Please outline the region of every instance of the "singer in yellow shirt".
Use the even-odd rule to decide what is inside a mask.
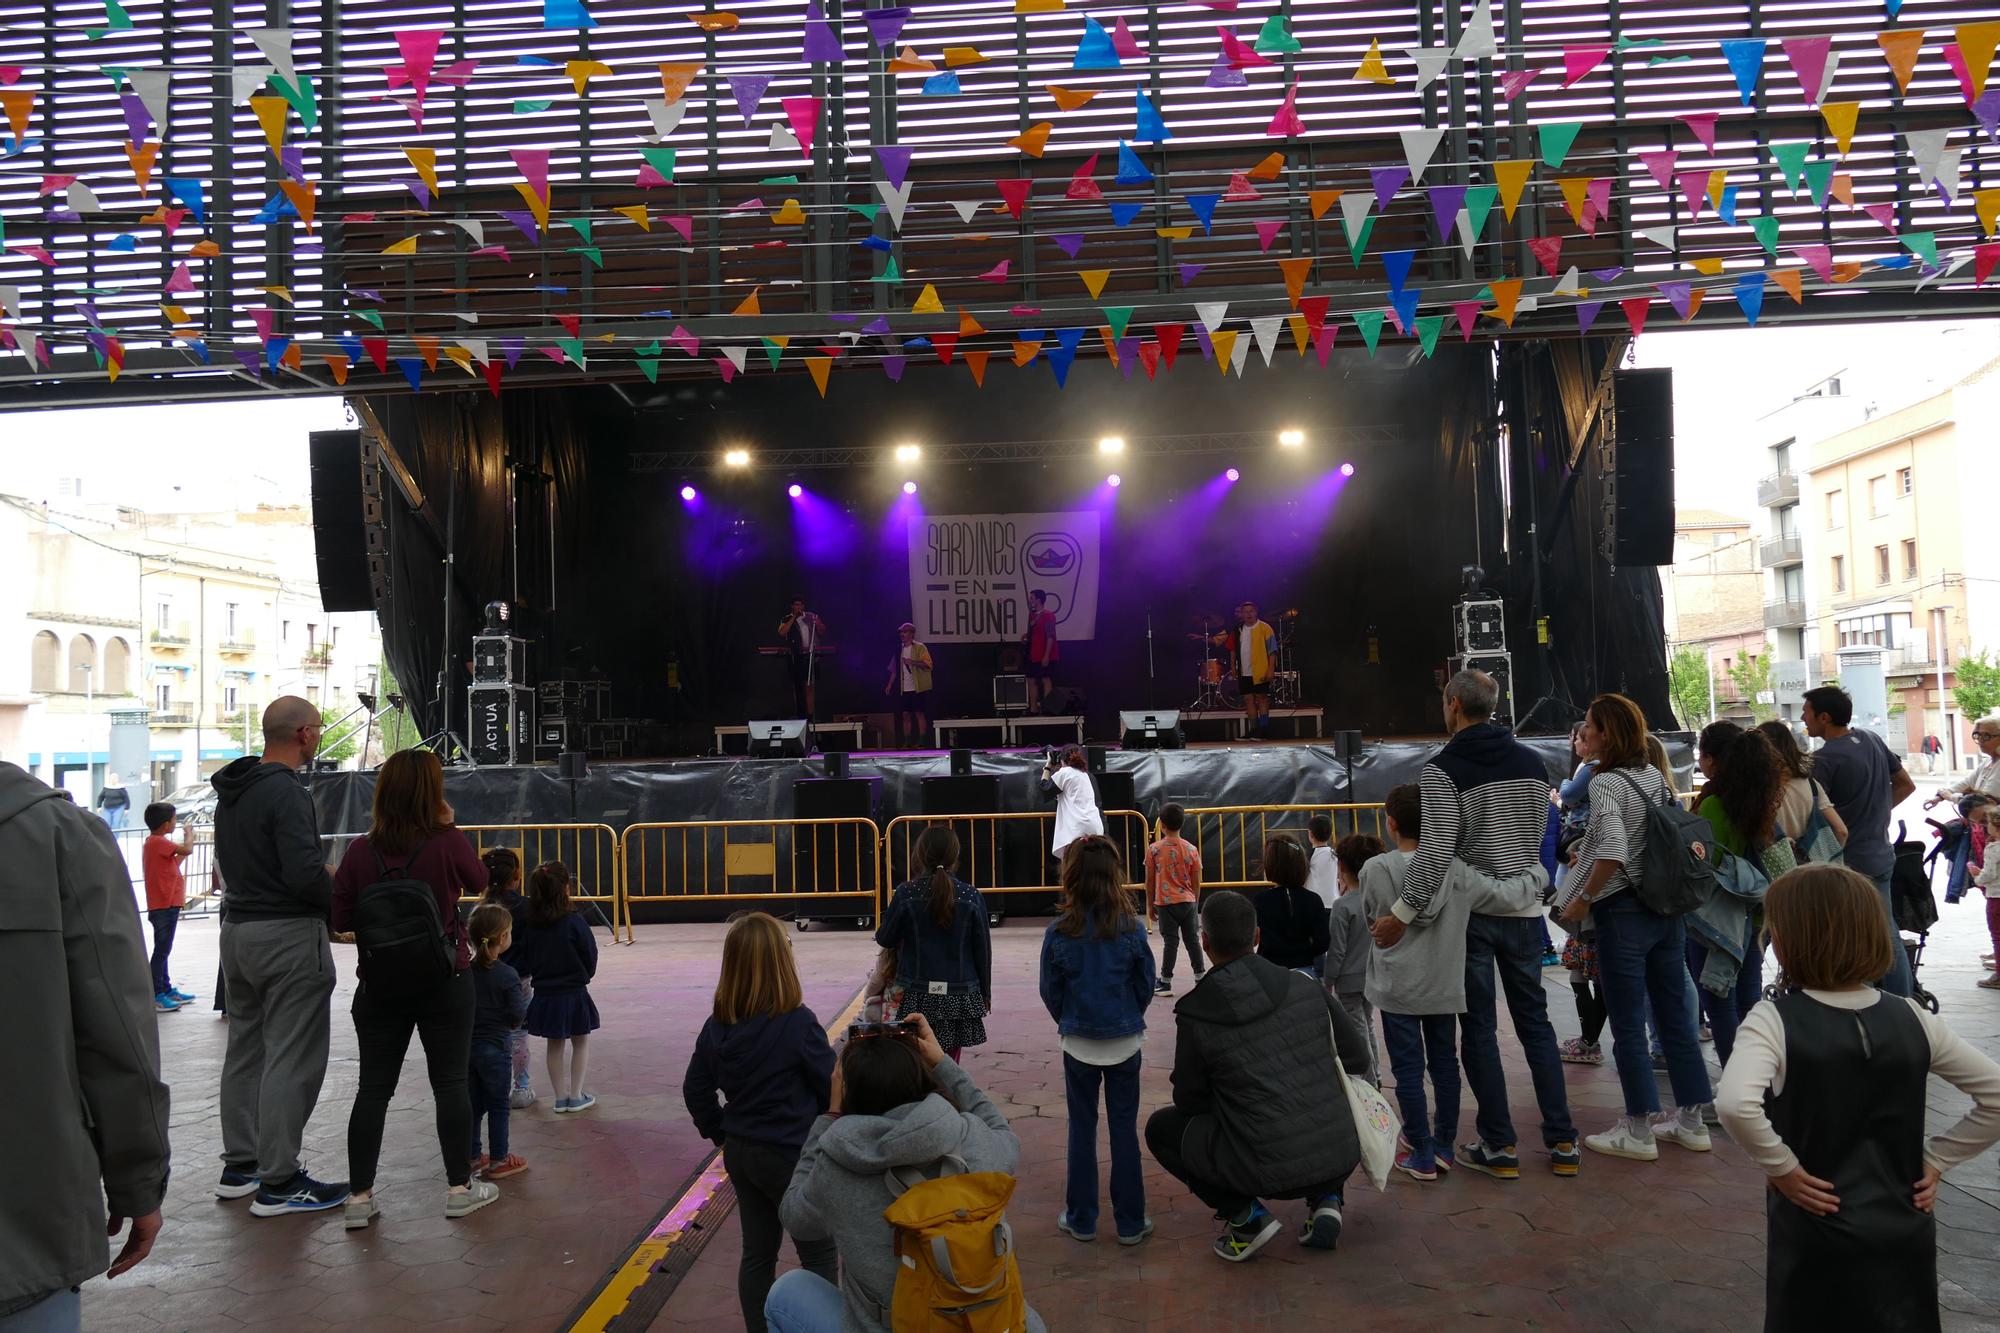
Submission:
[[[1272,627],[1260,619],[1256,603],[1246,600],[1236,608],[1239,623],[1233,634],[1239,673],[1238,685],[1246,714],[1246,736],[1264,738],[1268,736],[1271,677],[1276,649],[1276,636]]]

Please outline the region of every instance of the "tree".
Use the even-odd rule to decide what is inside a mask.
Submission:
[[[1729,669],[1729,673],[1756,721],[1760,723],[1774,719],[1778,715],[1775,703],[1764,700],[1772,689],[1771,679],[1772,669],[1768,654],[1753,657],[1747,656]]]
[[[1952,689],[1953,696],[1962,717],[1973,722],[1990,715],[2000,708],[2000,661],[1993,660],[1986,651],[1962,656],[1953,669],[1956,682]]]
[[[355,754],[360,746],[353,718],[342,724],[345,710],[323,705],[320,709],[323,730],[322,745],[318,758],[336,763],[344,762]]]
[[[1695,648],[1685,646],[1675,650],[1669,662],[1669,686],[1670,702],[1682,725],[1691,730],[1697,730],[1711,720],[1709,710],[1710,692],[1709,669],[1705,653]]]

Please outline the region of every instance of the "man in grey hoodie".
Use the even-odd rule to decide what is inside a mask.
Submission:
[[[80,1324],[79,1283],[108,1269],[114,1278],[146,1258],[159,1231],[168,1170],[168,1091],[162,1083],[149,969],[128,871],[105,824],[14,765],[0,765],[0,1011],[17,1017],[0,1049],[0,1139],[10,1155],[0,1196],[0,1326],[74,1330]],[[130,1234],[115,1265],[106,1239],[130,1218]]]
[[[830,1112],[818,1118],[809,1133],[779,1212],[785,1231],[801,1242],[835,1238],[843,1276],[837,1294],[825,1279],[804,1269],[790,1270],[773,1286],[764,1311],[773,1333],[825,1333],[837,1327],[847,1333],[887,1333],[898,1269],[893,1229],[882,1214],[897,1196],[886,1180],[892,1168],[934,1176],[944,1158],[956,1158],[965,1172],[1015,1172],[1020,1145],[1004,1116],[957,1063],[946,1059],[922,1015],[916,1015],[916,1037],[872,1036],[849,1039],[835,1065]],[[1039,1333],[1046,1328],[1039,1316],[1029,1308],[1025,1327]],[[914,1059],[888,1045],[914,1046]]]
[[[215,855],[226,886],[220,939],[231,1027],[219,1095],[224,1167],[215,1194],[225,1200],[256,1194],[250,1212],[259,1217],[328,1210],[346,1202],[346,1182],[320,1182],[307,1175],[300,1162],[301,1141],[324,1079],[330,1044],[330,998],[336,982],[327,926],[333,889],[311,799],[297,771],[316,751],[323,726],[318,707],[294,695],[274,699],[263,714],[264,754],[239,758],[216,774]]]

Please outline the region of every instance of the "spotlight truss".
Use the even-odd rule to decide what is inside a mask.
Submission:
[[[924,445],[924,460],[930,464],[990,462],[1024,463],[1101,457],[1098,436],[1061,439],[974,442]],[[1238,454],[1270,447],[1268,430],[1177,435],[1135,435],[1126,437],[1125,458],[1170,455]],[[750,470],[801,470],[880,465],[880,445],[760,450],[746,462]],[[1394,424],[1314,427],[1315,444],[1330,450],[1353,451],[1399,445],[1408,438],[1402,427]],[[701,472],[714,467],[715,453],[713,447],[667,452],[635,452],[629,455],[631,472]]]

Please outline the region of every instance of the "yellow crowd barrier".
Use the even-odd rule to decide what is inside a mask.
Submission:
[[[618,832],[605,824],[498,824],[461,827],[481,857],[490,849],[508,848],[521,858],[523,879],[543,862],[559,861],[572,873],[572,901],[597,905],[605,911],[615,939],[630,945],[634,939],[625,890],[625,860]]]
[[[945,824],[958,834],[961,854],[956,874],[986,896],[1058,893],[1057,864],[1050,851],[1053,835],[1054,811],[911,815],[891,819],[882,838],[883,884],[894,886],[911,878],[911,852],[926,827]],[[1106,836],[1119,846],[1127,867],[1128,888],[1136,894],[1143,890],[1143,859],[1148,833],[1145,817],[1135,810],[1101,811]]]
[[[1386,820],[1380,803],[1352,803],[1211,807],[1186,809],[1181,835],[1196,846],[1202,858],[1202,884],[1204,889],[1244,889],[1268,886],[1260,868],[1264,842],[1278,833],[1290,834],[1309,850],[1308,825],[1313,815],[1328,815],[1333,823],[1333,842],[1354,833],[1366,833],[1388,841]]]
[[[811,900],[815,908],[837,902],[844,910],[834,914],[878,915],[881,895],[880,829],[870,818],[828,818],[666,822],[628,825],[620,840],[628,924],[632,903],[742,902],[748,904]]]

